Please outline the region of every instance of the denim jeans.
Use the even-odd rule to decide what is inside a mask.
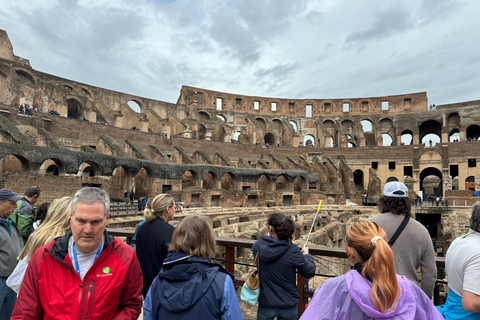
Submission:
[[[0,278],[0,320],[9,320],[11,316],[13,309],[17,299],[17,295],[16,294],[11,288],[6,285],[6,282],[7,278],[1,277]]]
[[[273,320],[276,316],[278,320],[294,320],[297,318],[298,312],[296,304],[295,306],[288,308],[277,308],[279,307],[271,308],[263,307],[259,306],[257,312],[257,320]]]

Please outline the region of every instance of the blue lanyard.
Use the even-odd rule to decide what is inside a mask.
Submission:
[[[81,277],[80,270],[78,262],[76,250],[75,243],[73,243],[73,251],[75,266],[77,272],[81,279]],[[95,256],[94,262],[93,262],[94,264],[96,260],[101,252],[103,244],[103,239],[102,239],[99,247]]]

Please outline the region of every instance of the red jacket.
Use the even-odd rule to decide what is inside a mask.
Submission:
[[[64,236],[56,239],[38,249],[34,254],[27,268],[20,292],[11,319],[82,319],[137,319],[141,313],[142,303],[141,292],[143,284],[142,272],[134,250],[119,239],[111,237],[105,230],[105,243],[101,253],[82,281],[72,265],[68,252],[68,240],[71,235],[71,230]]]

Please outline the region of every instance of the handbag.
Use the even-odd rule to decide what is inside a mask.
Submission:
[[[260,284],[259,267],[259,263],[258,266],[255,270],[251,271],[246,279],[241,291],[241,300],[242,300],[252,305],[256,305],[259,297],[260,291]],[[256,262],[258,258],[258,254],[257,252],[254,262],[254,266],[256,266]]]

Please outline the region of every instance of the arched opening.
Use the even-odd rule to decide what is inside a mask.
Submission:
[[[234,190],[235,184],[235,180],[233,174],[229,173],[225,173],[222,177],[221,182],[221,188],[227,190]]]
[[[188,170],[190,171],[185,171],[183,175],[182,176],[182,190],[184,190],[189,187],[193,187],[196,186],[196,175],[194,171]]]
[[[275,145],[275,138],[273,134],[272,133],[268,133],[264,136],[264,140],[265,144],[274,145]]]
[[[261,175],[259,179],[258,180],[258,188],[259,190],[263,190],[265,191],[269,190],[270,184],[270,179],[265,175]]]
[[[466,178],[465,183],[465,190],[468,190],[475,191],[475,178],[474,176],[470,176]]]
[[[238,139],[241,133],[242,132],[238,131],[234,133],[232,140],[236,142],[238,142]]]
[[[255,121],[257,125],[259,125],[264,128],[266,127],[266,123],[264,119],[259,117],[255,118]]]
[[[292,125],[294,132],[297,132],[297,126],[296,122],[290,120],[289,123]]]
[[[362,170],[358,169],[353,172],[354,183],[355,187],[355,191],[360,192],[364,190],[364,174]]]
[[[11,155],[7,155],[1,159],[0,160],[0,175],[1,173],[12,172],[23,172],[27,170],[28,170],[28,161],[24,158],[20,156]]]
[[[386,183],[391,182],[395,182],[399,180],[395,177],[389,177],[388,179],[387,177]]]
[[[149,194],[152,190],[152,181],[150,173],[144,168],[141,168],[136,175],[134,179],[135,181],[135,196],[138,197],[148,197]]]
[[[216,115],[216,117],[222,121],[224,121],[225,123],[226,119],[223,115]]]
[[[75,99],[69,99],[66,101],[68,105],[68,112],[67,117],[69,118],[78,119],[82,119],[83,117],[83,108],[79,101],[78,101]]]
[[[466,131],[466,136],[467,140],[478,140],[480,137],[480,126],[475,124],[469,126]]]
[[[306,135],[304,138],[304,143],[305,147],[315,147],[315,138],[311,135]]]
[[[278,119],[275,119],[271,122],[273,122],[273,124],[275,127],[276,128],[281,130],[282,128],[283,123],[282,121]]]
[[[449,142],[456,142],[460,141],[460,136],[459,131],[458,129],[454,129],[450,131],[449,136]]]
[[[141,112],[141,108],[139,103],[136,101],[132,100],[128,102],[127,101],[127,105],[131,108],[130,109],[137,113],[140,113]]]
[[[361,127],[362,125],[363,132],[372,132],[373,130],[372,131],[373,126],[371,121],[369,120],[362,120],[361,123]]]
[[[427,200],[429,196],[434,198],[439,197],[443,197],[442,173],[439,169],[432,167],[428,167],[423,170],[420,174],[420,190],[423,191],[423,200]]]
[[[392,141],[393,143],[392,137],[388,134],[384,134],[386,133],[382,134],[383,146],[392,146]]]
[[[42,175],[52,175],[56,176],[63,175],[64,173],[64,167],[61,161],[54,159],[48,159],[43,162],[39,169],[39,173]]]
[[[33,77],[33,76],[26,72],[19,70],[17,70],[16,73],[20,83],[24,85],[31,86],[35,86],[35,81]]]
[[[90,164],[86,162],[84,162],[80,165],[79,169],[79,173],[76,175],[80,175],[83,178],[93,177],[96,175],[96,171],[99,172],[98,168],[95,168]]]
[[[306,182],[304,178],[300,176],[298,176],[294,181],[294,190],[295,192],[299,192],[304,189],[306,188]]]
[[[223,142],[225,142],[226,132],[223,126],[219,125],[215,125],[213,129],[212,136],[212,141]]]
[[[125,195],[124,197],[125,192],[129,192],[134,187],[130,185],[130,178],[128,169],[121,166],[114,168],[109,183],[110,187],[109,194],[112,200],[125,200]]]
[[[404,145],[412,145],[413,143],[413,134],[411,130],[404,130],[401,135],[401,144]]]
[[[439,135],[433,134],[428,134],[424,136],[422,140],[422,144],[423,144],[427,147],[433,147],[438,143],[442,140],[441,139]]]
[[[282,190],[286,190],[288,186],[288,180],[285,176],[281,175],[276,179],[276,191]]]
[[[356,144],[351,142],[348,142],[347,147],[350,148],[355,148],[356,146]]]
[[[437,121],[433,120],[429,120],[422,123],[419,128],[419,135],[420,141],[428,146],[430,146],[430,141],[432,141],[431,147],[432,146],[436,145],[434,144],[441,141],[441,131],[442,127],[440,123]]]
[[[199,111],[198,113],[200,121],[201,120],[210,120],[210,116],[207,112],[203,111]]]
[[[196,126],[196,131],[194,133],[195,138],[203,140],[205,138],[207,131],[206,127],[203,124],[199,123]]]
[[[212,172],[208,172],[203,175],[202,185],[203,189],[210,190],[215,188],[216,184],[216,178],[214,173]]]

